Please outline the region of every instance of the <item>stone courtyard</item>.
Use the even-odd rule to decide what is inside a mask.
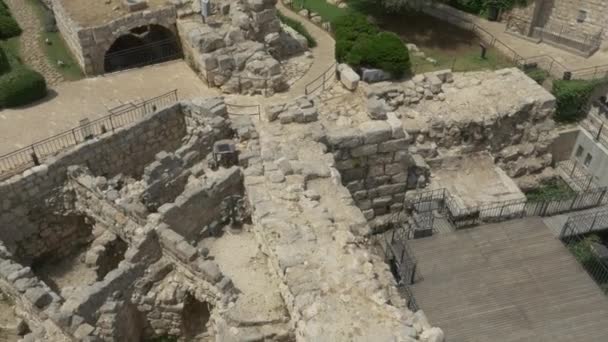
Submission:
[[[0,112],[0,152],[9,152],[65,130],[89,113],[94,120],[117,106],[132,106],[161,93],[178,88],[179,100],[144,109],[141,116],[116,129],[103,126],[85,139],[44,156],[22,172],[0,172],[0,340],[20,341],[322,341],[437,342],[491,338],[486,330],[457,326],[434,300],[437,286],[444,286],[443,272],[435,273],[428,240],[421,240],[415,254],[425,255],[424,272],[438,279],[432,286],[417,284],[413,291],[421,296],[421,308],[412,307],[401,278],[376,238],[395,230],[400,215],[408,214],[408,196],[430,190],[447,190],[462,209],[496,202],[525,200],[525,192],[559,177],[552,152],[558,136],[552,116],[556,98],[518,69],[456,73],[446,70],[420,74],[404,80],[367,84],[346,64],[334,65],[333,41],[327,31],[303,20],[320,44],[311,50],[304,37],[279,22],[275,8],[285,9],[273,0],[213,1],[205,17],[199,1],[110,1],[90,3],[68,0],[50,0],[64,37],[90,75],[103,73],[107,51],[119,40],[155,36],[154,26],[164,26],[178,43],[184,60],[104,75],[57,87],[57,97],[34,106]],[[585,286],[591,298],[600,292]],[[450,306],[449,315],[458,316],[458,309]],[[322,80],[315,92],[307,87]],[[526,336],[537,336],[536,325]],[[243,115],[252,108],[260,113]],[[540,317],[536,324],[550,320]]]

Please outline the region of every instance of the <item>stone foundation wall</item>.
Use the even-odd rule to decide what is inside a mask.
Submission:
[[[22,174],[0,183],[0,198],[2,198],[2,206],[0,212],[0,238],[12,250],[17,249],[22,242],[39,239],[39,236],[46,236],[41,240],[48,244],[48,249],[53,249],[51,242],[56,238],[48,238],[53,232],[46,220],[48,215],[62,215],[71,208],[64,202],[62,187],[67,179],[68,165],[87,165],[93,174],[111,176],[121,173],[138,177],[147,163],[153,161],[156,153],[162,150],[173,150],[180,146],[181,140],[186,133],[186,126],[180,105],[177,104],[152,114],[137,122],[79,145],[49,160],[45,164],[29,169]],[[34,246],[27,244],[20,247],[27,250]]]
[[[401,210],[405,193],[408,189],[412,189],[423,186],[427,178],[423,175],[428,174],[428,167],[421,158],[413,158],[408,151],[408,139],[399,121],[393,120],[385,121],[379,120],[365,122],[355,129],[341,129],[337,131],[329,132],[327,137],[329,148],[335,156],[336,162],[335,167],[340,172],[343,184],[348,188],[360,209],[368,220],[380,215]]]

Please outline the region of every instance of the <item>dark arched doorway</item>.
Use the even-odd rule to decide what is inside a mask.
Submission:
[[[158,63],[179,58],[182,56],[181,48],[178,40],[172,31],[160,25],[148,25],[135,28],[128,33],[117,38],[107,51],[104,60],[104,70],[106,73]]]

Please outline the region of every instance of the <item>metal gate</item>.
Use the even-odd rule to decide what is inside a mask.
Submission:
[[[104,69],[106,73],[129,69],[154,64],[160,63],[176,59],[182,58],[182,52],[180,44],[177,38],[171,38],[144,44],[139,46],[105,54]]]

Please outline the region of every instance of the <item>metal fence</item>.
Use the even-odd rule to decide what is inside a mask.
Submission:
[[[96,120],[81,125],[23,148],[4,155],[0,157],[0,180],[5,179],[36,165],[40,165],[45,158],[56,154],[68,148],[79,144],[85,141],[106,133],[136,121],[153,112],[176,103],[178,99],[177,90],[172,91],[144,101],[121,106],[109,111],[110,114]]]
[[[334,63],[320,75],[305,86],[305,95],[310,95],[321,89],[324,91],[332,85],[337,79],[336,74],[337,74],[336,67],[338,66]]]
[[[420,215],[426,212],[438,211],[446,216],[451,225],[457,229],[488,223],[500,222],[512,219],[534,216],[548,216],[601,206],[608,203],[607,187],[595,187],[586,190],[544,201],[530,201],[526,199],[501,201],[470,207],[463,207],[447,189],[439,189],[421,193],[405,199],[404,207],[409,209]],[[433,220],[422,219],[415,222],[419,229],[423,230],[427,229],[432,230]],[[408,232],[405,236],[409,237],[413,235]],[[431,226],[421,226],[426,224]]]
[[[567,160],[557,163],[556,169],[561,177],[570,187],[576,191],[586,191],[591,189],[600,187],[600,185],[596,182],[595,177],[591,174],[587,172],[587,169],[575,160]]]
[[[181,58],[183,56],[178,39],[173,38],[145,44],[132,48],[125,49],[115,52],[106,54],[104,62],[104,69],[107,73],[154,64],[160,63]]]
[[[588,113],[584,120],[580,121],[580,125],[598,142],[605,146],[604,147],[608,148],[608,128],[606,123],[608,122],[608,107],[601,102],[597,101],[588,112]]]
[[[606,258],[600,256],[601,251],[607,248],[600,238],[592,237],[589,235],[599,231],[608,229],[608,208],[594,213],[583,214],[570,217],[563,227],[560,235],[560,239],[571,252],[588,273],[600,287],[604,293],[608,294],[608,267]]]

